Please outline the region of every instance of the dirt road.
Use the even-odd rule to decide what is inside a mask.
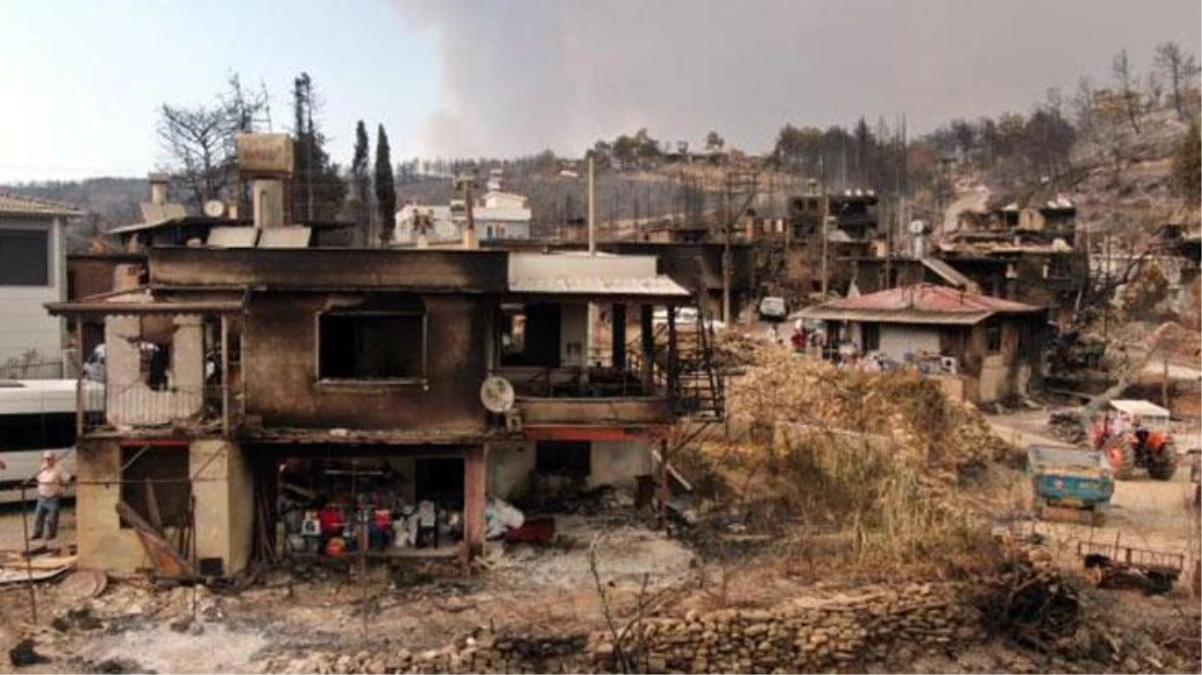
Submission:
[[[1056,540],[1070,560],[1075,560],[1076,541],[1092,541],[1174,552],[1186,555],[1189,566],[1197,559],[1199,544],[1199,525],[1196,512],[1188,505],[1193,489],[1183,460],[1173,479],[1168,481],[1151,480],[1142,470],[1129,480],[1118,481],[1104,524],[1095,527],[1079,524],[1036,521],[1034,528]],[[1019,446],[1035,443],[1061,445],[1065,443],[1051,435],[1046,427],[1047,411],[1024,411],[1012,414],[988,416],[988,421],[999,436]],[[1197,429],[1178,429],[1178,448],[1191,447],[1198,442]]]

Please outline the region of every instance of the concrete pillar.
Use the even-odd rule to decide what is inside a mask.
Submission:
[[[172,362],[171,369],[173,386],[183,393],[202,392],[204,384],[204,342],[203,317],[196,315],[180,315],[173,317],[173,322],[176,327],[172,341]]]
[[[114,441],[79,441],[76,450],[76,517],[79,563],[82,568],[133,572],[140,568],[149,566],[150,562],[133,529],[122,529],[116,507],[121,498],[121,447]]]
[[[250,559],[255,510],[253,477],[242,446],[222,440],[198,440],[192,442],[189,449],[189,473],[193,477],[192,491],[195,502],[195,541],[197,558],[222,558],[226,575],[232,574],[244,568]]]
[[[487,479],[485,447],[481,445],[467,447],[464,452],[464,530],[465,552],[468,558],[480,553],[483,547],[485,526],[484,517]]]
[[[621,303],[615,303],[612,307],[612,366],[618,370],[624,370],[626,366],[626,305]]]
[[[642,370],[641,377],[645,393],[651,393],[654,388],[653,376],[654,358],[654,339],[653,306],[648,304],[640,305],[640,328],[642,348]]]

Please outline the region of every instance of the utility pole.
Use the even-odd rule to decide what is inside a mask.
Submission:
[[[588,250],[590,255],[596,254],[596,235],[595,212],[595,164],[594,157],[590,154],[588,161]]]
[[[829,198],[826,183],[824,153],[819,157],[820,172],[821,208],[819,213],[820,221],[821,251],[821,289],[822,301],[825,302],[828,296],[829,285],[828,264],[828,224]]]

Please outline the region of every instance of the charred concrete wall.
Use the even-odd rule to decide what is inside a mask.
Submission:
[[[274,289],[409,289],[425,292],[438,291],[463,293],[504,291],[507,283],[507,255],[505,251],[455,250],[406,250],[380,249],[348,251],[344,249],[233,249],[170,248],[152,250],[149,254],[151,282],[155,284],[191,287],[216,286],[244,286]]]
[[[469,432],[486,430],[486,415],[479,401],[479,386],[487,374],[488,349],[481,348],[491,340],[491,321],[496,305],[490,296],[450,295],[418,295],[426,314],[426,363],[424,383],[327,382],[318,377],[318,318],[323,311],[367,306],[374,299],[397,294],[334,293],[256,293],[250,298],[242,345],[247,415],[260,415],[266,427],[389,429],[418,429]]]

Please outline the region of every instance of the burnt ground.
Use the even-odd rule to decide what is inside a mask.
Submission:
[[[350,654],[438,648],[483,626],[517,635],[569,635],[604,629],[604,613],[590,567],[590,544],[596,540],[598,571],[611,604],[619,615],[631,609],[646,579],[645,595],[657,599],[652,612],[670,615],[740,604],[766,605],[783,597],[827,593],[841,585],[838,578],[804,582],[782,571],[779,560],[761,564],[753,557],[731,567],[635,519],[577,515],[558,518],[559,537],[550,547],[492,545],[483,563],[468,575],[456,566],[423,563],[392,570],[374,567],[363,582],[344,569],[309,568],[264,574],[261,584],[237,593],[197,588],[157,589],[140,577],[113,579],[107,592],[92,600],[69,597],[66,584],[37,583],[38,622],[32,623],[27,586],[0,586],[0,672],[258,672],[287,670],[292,661],[316,653]],[[1023,521],[1020,526],[1043,535],[1066,573],[1080,572],[1073,541],[1119,537],[1125,545],[1183,551],[1193,565],[1198,551],[1198,521],[1184,505],[1189,473],[1183,470],[1170,483],[1139,479],[1120,483],[1109,519],[1103,527]],[[1117,632],[1134,635],[1149,645],[1147,654],[1173,640],[1196,641],[1187,625],[1198,623],[1198,603],[1185,580],[1164,596],[1146,596],[1138,592],[1085,589],[1089,612]],[[911,672],[1072,672],[1080,667],[997,641],[952,653],[925,657],[907,666]],[[0,545],[10,551],[21,544],[20,509],[10,507],[0,512]],[[33,638],[36,651],[50,661],[13,669],[5,655],[23,638]],[[999,433],[1038,434],[1033,415],[990,418]],[[1092,669],[1126,672],[1159,671],[1155,657],[1132,657]],[[72,536],[73,512],[66,512],[62,522],[64,540]],[[1025,482],[1019,475],[1012,486],[1017,500],[1024,498]]]

